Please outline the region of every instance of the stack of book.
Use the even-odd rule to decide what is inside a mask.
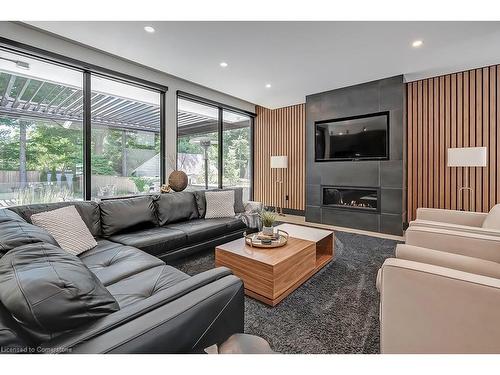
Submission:
[[[268,235],[264,234],[261,232],[259,232],[256,237],[257,239],[261,241],[262,244],[271,244],[273,240],[274,241],[279,240],[279,234],[276,232],[272,234],[274,235]]]

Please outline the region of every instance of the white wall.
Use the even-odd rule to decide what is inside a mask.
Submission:
[[[96,65],[102,67],[167,86],[168,90],[166,97],[166,131],[167,177],[169,172],[168,162],[172,157],[175,161],[176,143],[176,91],[180,90],[248,111],[255,112],[255,105],[248,102],[182,79],[103,52],[43,31],[15,22],[9,22],[1,21],[0,26],[0,36],[12,40]]]

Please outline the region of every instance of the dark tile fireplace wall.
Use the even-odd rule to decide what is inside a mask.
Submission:
[[[307,221],[398,235],[403,233],[403,222],[405,215],[406,186],[404,145],[405,141],[405,107],[405,86],[402,75],[307,96],[306,101],[306,202],[305,213]],[[373,161],[348,161],[314,162],[315,122],[319,121],[373,113],[389,110],[389,160]],[[379,211],[361,210],[350,210],[322,205],[322,189],[329,186],[342,187],[376,188],[380,191]]]

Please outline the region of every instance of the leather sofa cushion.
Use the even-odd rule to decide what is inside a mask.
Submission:
[[[149,227],[157,226],[157,220],[154,212],[155,210],[152,196],[143,196],[141,197],[119,199],[113,199],[100,202],[102,234],[107,237],[126,229],[140,226]]]
[[[3,353],[10,353],[14,354],[19,353],[26,353],[26,350],[30,347],[29,340],[23,335],[22,331],[19,326],[12,317],[9,311],[0,303],[0,347]]]
[[[98,203],[91,201],[75,201],[73,202],[67,202],[47,203],[37,204],[9,207],[10,210],[18,214],[27,221],[30,222],[31,215],[38,213],[74,205],[88,228],[94,237],[100,236],[101,234],[100,212]]]
[[[240,219],[242,218],[238,218],[234,217],[236,218],[224,218],[223,221],[224,221],[229,232],[233,232],[234,231],[247,229],[247,227],[245,223]]]
[[[142,271],[107,287],[117,301],[122,309],[130,305],[148,298],[156,294],[177,284],[182,281],[190,278],[188,275],[170,266],[164,264],[159,266]]]
[[[0,209],[0,224],[4,223],[5,222],[13,222],[11,221],[18,222],[27,222],[23,218],[13,211],[12,211],[8,209]]]
[[[223,235],[232,231],[239,225],[237,221],[241,222],[244,228],[245,226],[239,219],[233,218],[216,218],[212,219],[200,219],[168,225],[166,228],[178,230],[183,232],[187,235],[188,243],[190,244],[207,241],[216,237]]]
[[[54,238],[45,230],[34,225],[28,223],[16,214],[6,209],[2,209],[0,212],[0,258],[12,249],[23,245],[40,242],[45,242],[57,246],[58,245]]]
[[[163,265],[163,261],[136,248],[105,240],[99,240],[97,246],[93,249],[86,252],[80,255],[81,260],[99,279],[105,286],[115,283],[130,276],[143,271],[147,269]]]
[[[224,189],[219,189],[199,190],[194,192],[195,198],[196,196],[196,201],[200,218],[204,218],[206,211],[206,201],[205,192],[210,191],[221,191],[234,190],[234,210],[236,214],[245,212],[245,209],[243,201],[243,188],[226,188]]]
[[[82,262],[78,257],[67,253],[60,248],[46,243],[35,243],[18,247],[8,252],[0,261],[0,301],[29,336],[35,344],[49,339],[61,332],[72,329],[119,310],[119,305],[99,280]]]
[[[162,226],[167,224],[196,219],[200,216],[199,215],[195,197],[192,192],[176,192],[174,193],[170,193],[158,195],[156,201],[158,213],[159,225]]]
[[[184,246],[187,242],[187,237],[185,233],[181,231],[164,227],[154,227],[156,228],[145,229],[133,232],[119,234],[109,237],[110,240],[121,244],[135,247],[153,255],[159,255]]]

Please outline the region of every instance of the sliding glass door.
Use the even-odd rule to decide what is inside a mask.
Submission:
[[[91,193],[93,199],[117,196],[141,194],[159,191],[160,185],[160,95],[156,92],[148,90],[106,78],[93,76],[91,83],[92,90],[91,104]]]
[[[9,50],[0,48],[0,207],[23,204],[106,198],[115,196],[134,195],[159,191],[162,173],[163,134],[162,125],[164,91],[150,89],[131,81],[125,81],[99,75]],[[86,99],[90,106],[90,111],[85,111]],[[85,77],[90,77],[90,82],[84,85]],[[90,159],[90,165],[84,165]]]
[[[223,180],[223,187],[242,187],[244,200],[250,200],[251,174],[251,124],[252,118],[248,116],[225,110],[223,110],[223,130],[222,134],[223,144],[222,170]]]
[[[218,104],[181,96],[178,98],[177,129],[177,167],[188,175],[188,186],[190,190],[229,187],[242,187],[244,192],[244,199],[249,200],[251,196],[252,168],[252,117],[236,110],[227,109]]]
[[[178,135],[177,148],[177,161],[178,169],[184,171],[188,177],[188,188],[192,190],[207,188],[215,188],[219,186],[219,172],[218,109],[215,107],[179,98],[178,101],[177,131]]]
[[[82,75],[80,71],[70,69],[0,49],[0,207],[23,204],[55,202],[65,200],[83,200],[83,145],[82,108],[83,104]]]

